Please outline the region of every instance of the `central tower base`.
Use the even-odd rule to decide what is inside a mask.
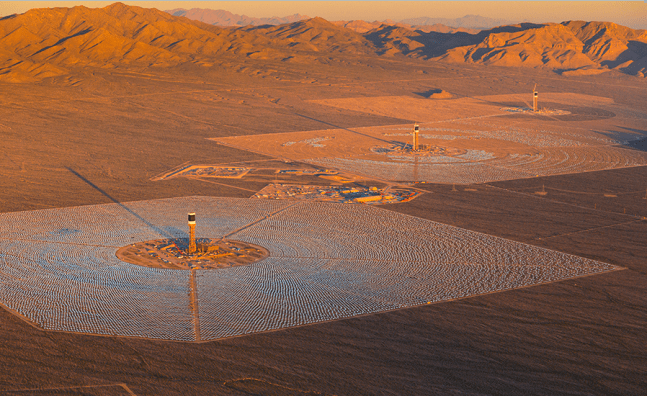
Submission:
[[[137,265],[154,268],[160,268],[181,270],[202,269],[212,269],[225,268],[242,265],[248,265],[263,259],[270,254],[265,248],[245,242],[233,240],[201,238],[195,242],[195,253],[189,253],[191,243],[189,239],[163,239],[141,242],[122,247],[116,252],[116,256],[122,261]]]

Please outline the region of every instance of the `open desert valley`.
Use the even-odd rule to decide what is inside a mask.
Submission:
[[[486,395],[640,395],[647,387],[647,33],[608,22],[524,23],[480,30],[412,27],[397,24],[332,22],[317,17],[273,25],[220,27],[162,11],[116,3],[110,6],[36,9],[0,20],[0,395],[312,395],[391,394]]]

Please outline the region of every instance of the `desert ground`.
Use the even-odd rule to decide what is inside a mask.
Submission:
[[[0,393],[46,395],[230,394],[234,395],[453,394],[571,394],[640,395],[647,386],[647,267],[647,167],[644,161],[647,111],[647,80],[614,71],[592,76],[564,76],[542,69],[453,64],[405,58],[383,58],[344,54],[314,64],[245,58],[237,66],[183,64],[166,68],[80,68],[67,75],[22,83],[0,82],[0,187],[0,211],[8,229],[20,228],[32,211],[192,196],[247,199],[278,179],[275,172],[251,172],[239,178],[159,178],[185,165],[214,165],[280,169],[313,169],[323,166],[310,154],[319,147],[280,144],[334,135],[341,144],[334,151],[342,158],[349,143],[356,142],[361,154],[374,145],[362,139],[408,139],[397,135],[419,121],[423,127],[449,130],[424,133],[455,135],[514,128],[538,139],[504,144],[491,134],[479,140],[429,140],[430,145],[454,142],[459,150],[484,150],[499,159],[511,154],[538,155],[545,149],[536,141],[555,137],[583,142],[580,146],[602,153],[579,168],[477,181],[386,178],[336,164],[327,166],[349,175],[347,186],[405,186],[424,193],[409,202],[379,206],[381,210],[411,216],[610,264],[620,270],[465,298],[208,341],[188,342],[43,330],[4,305],[0,312]],[[527,106],[535,83],[552,108],[562,107],[571,115],[537,116],[510,114],[500,108]],[[294,184],[338,185],[338,180],[302,175],[281,177],[278,181]],[[428,92],[447,91],[452,97],[435,99]]]

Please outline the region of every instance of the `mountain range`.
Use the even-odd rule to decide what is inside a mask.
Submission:
[[[442,18],[438,18],[422,17],[406,19],[399,21],[400,24],[415,26],[443,25],[455,28],[473,29],[482,30],[488,29],[504,25],[512,24],[514,22],[502,19],[496,19],[475,15],[467,15],[463,17],[454,19]]]
[[[451,32],[460,31],[471,31],[482,30],[513,23],[506,20],[489,18],[476,15],[467,15],[463,17],[451,19],[447,18],[438,18],[422,17],[405,19],[398,22],[390,20],[370,22],[360,21],[333,21],[333,23],[346,26],[352,28],[360,22],[375,27],[385,24],[403,26],[414,30]],[[165,11],[175,16],[180,16],[217,26],[230,27],[236,27],[252,25],[276,25],[290,23],[310,19],[308,16],[299,14],[283,17],[256,18],[245,15],[235,14],[225,10],[218,10],[195,8],[189,10],[180,8]]]
[[[575,21],[541,24],[523,23],[474,32],[464,31],[426,31],[401,25],[352,22],[335,24],[318,17],[284,24],[225,28],[160,11],[116,3],[106,7],[92,9],[81,6],[70,8],[33,9],[23,14],[0,18],[0,80],[16,82],[35,81],[71,73],[80,68],[165,68],[186,64],[208,67],[225,59],[235,60],[250,59],[281,61],[321,62],[333,56],[389,57],[397,59],[405,57],[458,64],[475,64],[497,66],[545,68],[563,74],[594,74],[612,70],[643,77],[647,72],[647,33],[607,22],[591,22]]]
[[[425,33],[433,32],[446,33],[452,33],[463,32],[473,34],[477,33],[481,30],[477,29],[461,28],[463,27],[456,28],[441,24],[421,25],[412,25],[399,22],[396,23],[389,20],[382,22],[374,21],[376,22],[368,22],[360,20],[354,20],[352,21],[332,21],[333,24],[344,27],[362,34],[385,26],[393,26],[405,28],[406,30],[419,31]]]
[[[296,14],[285,17],[256,18],[243,15],[235,14],[225,10],[214,10],[208,9],[194,8],[189,10],[183,9],[179,9],[167,10],[166,12],[176,16],[182,16],[194,20],[218,26],[274,25],[290,23],[299,21],[311,18],[305,15]]]

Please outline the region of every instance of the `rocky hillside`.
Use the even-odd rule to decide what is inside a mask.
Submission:
[[[565,22],[561,24],[524,24],[505,26],[479,32],[427,31],[410,27],[384,24],[377,25],[358,21],[340,25],[316,18],[275,26],[248,26],[236,28],[223,28],[156,10],[115,3],[107,7],[91,9],[86,7],[37,9],[0,19],[0,80],[16,82],[31,81],[68,74],[79,68],[163,68],[183,64],[194,64],[207,67],[226,58],[234,62],[249,58],[286,61],[317,62],[335,55],[370,57],[410,57],[445,62],[520,67],[547,68],[563,74],[594,74],[614,69],[624,73],[641,76],[647,74],[647,32],[603,22]]]
[[[604,67],[622,70],[630,74],[647,74],[647,30],[635,30],[609,22],[595,22],[569,21],[562,24],[570,29],[583,44],[583,53],[593,61]]]
[[[0,80],[16,82],[34,81],[69,73],[72,69],[82,67],[118,68],[139,67],[166,67],[189,63],[207,66],[225,58],[232,60],[248,58],[282,60],[297,56],[310,61],[314,58],[309,55],[321,52],[345,52],[370,56],[374,54],[373,45],[358,33],[335,25],[320,18],[316,18],[284,25],[226,29],[155,10],[116,3],[104,8],[87,8],[82,6],[71,8],[33,9],[23,14],[6,17],[0,20]]]
[[[281,46],[289,48],[294,51],[321,51],[372,55],[375,50],[373,45],[361,34],[350,29],[338,26],[321,18],[317,17],[307,20],[283,25],[267,27],[253,27],[241,28],[237,30],[260,35],[269,39]]]
[[[647,72],[647,33],[643,30],[635,30],[607,22],[592,22],[570,21],[559,24],[523,24],[504,26],[471,34],[465,32],[449,33],[414,31],[402,27],[384,25],[368,32],[364,35],[378,48],[378,53],[385,55],[403,54],[412,57],[455,63],[462,63],[517,67],[547,68],[566,75],[597,74],[614,69],[624,73],[644,77]]]
[[[69,68],[78,66],[113,67],[121,65],[167,66],[191,60],[196,52],[209,52],[216,53],[228,47],[226,35],[200,29],[195,22],[175,17],[159,11],[127,6],[117,3],[101,9],[90,9],[83,7],[43,9],[34,9],[20,15],[6,17],[0,20],[0,71],[2,79],[12,81],[27,81],[66,73]]]

